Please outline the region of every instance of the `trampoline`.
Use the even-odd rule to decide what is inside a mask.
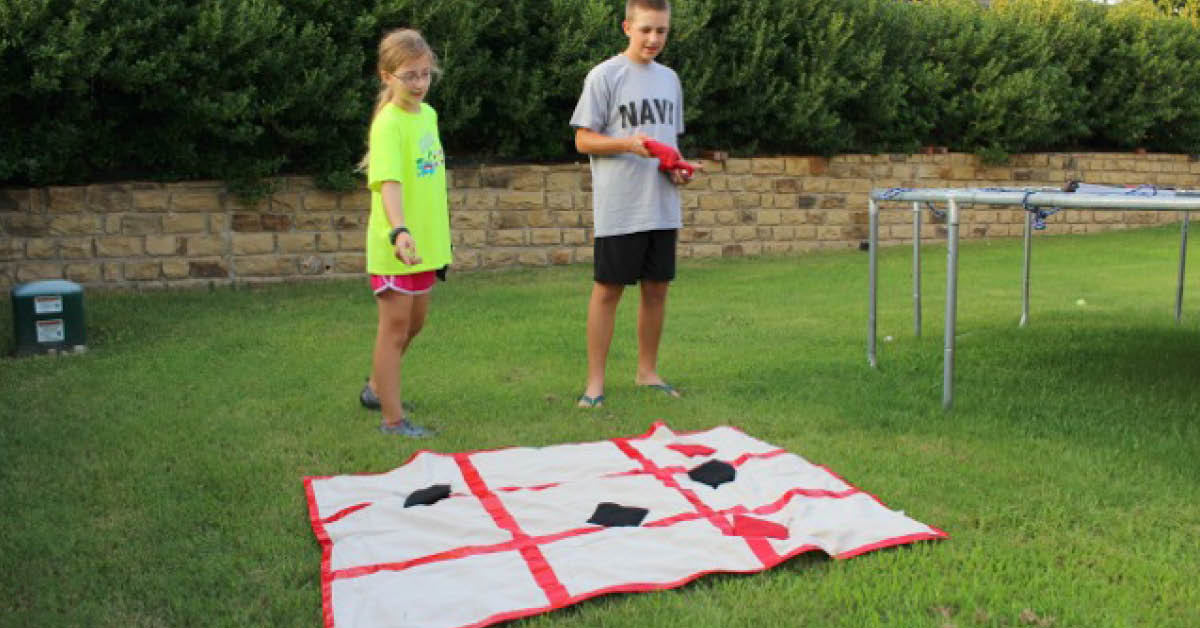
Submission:
[[[1190,212],[1200,209],[1200,191],[1160,189],[1150,185],[1132,188],[1071,183],[1063,188],[874,188],[869,195],[869,304],[867,355],[870,367],[877,368],[877,307],[879,216],[882,203],[910,203],[913,216],[913,294],[915,335],[921,336],[921,230],[923,203],[937,211],[935,204],[944,203],[948,244],[947,261],[943,372],[943,408],[952,408],[954,397],[955,343],[957,308],[957,273],[959,250],[959,216],[965,205],[1016,206],[1026,210],[1023,229],[1022,312],[1019,325],[1024,327],[1029,321],[1032,232],[1047,215],[1061,209],[1086,209],[1104,211],[1174,211],[1182,214],[1178,281],[1176,290],[1175,317],[1177,323],[1181,322]]]

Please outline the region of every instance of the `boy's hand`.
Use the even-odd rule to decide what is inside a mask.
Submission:
[[[629,141],[628,152],[647,158],[653,157],[645,145],[645,141],[650,140],[650,137],[642,133],[636,133],[627,140]]]
[[[704,166],[702,162],[696,162],[691,164],[694,168],[694,172],[689,176],[684,170],[674,169],[670,171],[670,178],[673,184],[680,186],[685,185],[692,181],[694,177],[702,173]]]
[[[421,259],[417,252],[415,242],[410,233],[402,232],[397,235],[394,248],[394,253],[396,257],[406,265],[415,265],[421,263]]]

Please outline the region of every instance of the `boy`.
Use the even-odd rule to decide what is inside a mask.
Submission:
[[[687,181],[680,172],[662,173],[642,142],[650,138],[676,148],[676,136],[684,131],[682,86],[675,72],[654,61],[666,44],[670,20],[670,7],[667,0],[627,0],[623,29],[630,42],[624,52],[595,66],[586,77],[583,91],[570,122],[576,130],[576,149],[589,156],[593,181],[594,230],[594,284],[589,304],[587,326],[588,378],[586,389],[578,401],[579,408],[597,408],[603,404],[606,360],[613,334],[615,313],[625,286],[641,282],[638,318],[638,364],[635,383],[678,398],[679,393],[658,375],[657,354],[662,332],[668,288],[675,275],[675,249],[678,229],[682,226],[678,187]]]

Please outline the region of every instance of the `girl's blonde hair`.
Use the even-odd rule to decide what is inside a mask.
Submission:
[[[427,56],[431,63],[431,70],[436,77],[441,72],[436,55],[418,30],[404,28],[389,31],[379,43],[377,71],[392,73],[399,67],[414,60]],[[385,81],[377,97],[371,119],[372,124],[378,114],[393,97],[392,88]],[[368,130],[368,151],[358,164],[358,169],[363,171],[367,170],[369,158],[369,128]]]

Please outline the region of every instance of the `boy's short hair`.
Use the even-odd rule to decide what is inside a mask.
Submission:
[[[646,10],[661,11],[670,11],[670,5],[669,0],[627,0],[625,13],[627,21],[633,18],[633,13],[635,8]]]

